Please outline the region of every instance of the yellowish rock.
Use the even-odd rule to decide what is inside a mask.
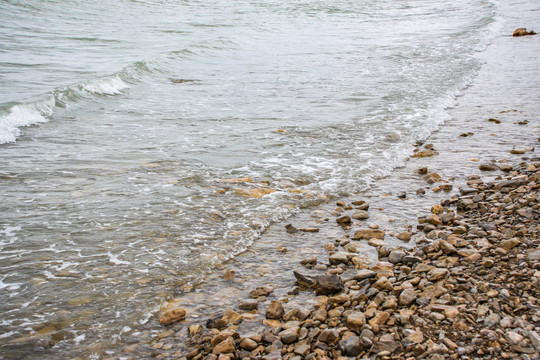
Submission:
[[[388,312],[384,311],[382,312],[369,321],[370,326],[374,327],[375,326],[380,326],[385,324],[390,317],[390,315]]]
[[[414,158],[418,158],[431,157],[440,154],[436,151],[432,150],[427,149],[429,150],[424,150],[416,152],[415,154],[410,157]]]
[[[434,214],[438,214],[436,215],[443,213],[444,209],[442,205],[437,204],[433,206],[432,205],[431,212]]]
[[[162,313],[159,319],[159,322],[164,325],[168,325],[182,320],[186,317],[186,311],[182,308],[174,308],[176,309],[169,310]]]
[[[266,195],[276,192],[276,190],[275,189],[265,188],[252,188],[248,189],[234,189],[234,192],[238,195],[240,195],[253,198],[261,198]]]
[[[232,183],[249,182],[249,183],[253,182],[253,180],[252,178],[248,176],[248,177],[233,179],[217,179],[218,182],[227,183]]]

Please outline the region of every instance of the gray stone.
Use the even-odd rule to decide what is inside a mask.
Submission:
[[[329,275],[321,275],[316,277],[315,291],[317,295],[330,295],[342,291],[344,287],[343,282],[340,276],[335,274],[331,274]]]
[[[299,338],[299,334],[300,328],[298,327],[293,327],[279,333],[280,340],[285,344],[290,344],[298,340]]]
[[[416,300],[417,299],[417,295],[414,289],[406,289],[401,292],[401,293],[398,301],[400,306],[409,306],[413,304]]]
[[[365,279],[372,278],[374,278],[377,274],[376,272],[368,269],[361,269],[363,270],[359,270],[354,278],[356,280],[361,281]]]
[[[369,215],[367,211],[359,210],[360,211],[356,211],[353,215],[352,218],[358,220],[365,220],[369,218]]]
[[[259,302],[255,299],[248,299],[241,301],[238,307],[242,310],[252,310],[257,309]]]
[[[395,264],[401,262],[405,256],[406,254],[404,251],[400,250],[394,250],[392,251],[391,251],[388,257],[388,261],[391,263]]]
[[[348,254],[345,252],[335,252],[329,256],[329,260],[330,264],[337,265],[343,263],[343,264],[347,264],[348,260]]]
[[[363,349],[363,347],[359,337],[357,336],[351,336],[345,340],[340,341],[340,346],[342,350],[346,355],[351,357],[355,357],[361,353]]]
[[[320,334],[318,338],[318,341],[325,343],[329,345],[334,345],[338,342],[340,337],[337,329],[324,329]]]

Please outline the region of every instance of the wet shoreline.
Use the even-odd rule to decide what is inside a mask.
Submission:
[[[432,206],[459,194],[461,189],[469,189],[470,176],[478,176],[487,183],[506,173],[502,171],[481,171],[479,164],[494,164],[503,169],[515,166],[524,161],[539,161],[534,147],[538,145],[537,110],[534,105],[523,105],[516,101],[513,106],[511,101],[522,98],[516,97],[507,100],[505,104],[499,104],[496,91],[484,99],[479,89],[486,81],[481,73],[479,79],[460,99],[460,105],[449,111],[453,118],[438,131],[411,149],[411,155],[426,150],[437,151],[437,155],[426,157],[411,157],[404,166],[397,168],[392,176],[380,179],[365,193],[340,200],[339,205],[334,201],[304,211],[283,222],[272,225],[251,248],[211,274],[203,284],[187,292],[180,290],[175,294],[176,304],[186,309],[187,318],[178,323],[167,326],[159,325],[157,316],[150,321],[154,329],[131,339],[122,353],[129,358],[170,358],[188,355],[189,326],[205,325],[208,319],[217,317],[226,309],[236,312],[241,301],[249,298],[248,293],[257,287],[270,284],[274,287],[272,295],[262,302],[258,312],[251,314],[247,312],[241,326],[250,329],[261,328],[260,321],[264,321],[265,307],[273,300],[281,299],[287,310],[296,306],[309,308],[318,302],[311,292],[301,291],[292,298],[287,293],[294,290],[296,283],[293,270],[307,275],[324,274],[324,270],[307,269],[299,262],[314,258],[329,269],[330,265],[325,244],[346,246],[357,229],[377,226],[385,232],[384,244],[367,245],[367,241],[356,242],[354,255],[369,267],[377,262],[380,249],[401,248],[405,250],[433,241],[417,228],[418,218],[429,214]],[[356,200],[369,203],[368,219],[353,221],[344,227],[336,223],[336,219],[345,214],[353,215]],[[286,227],[289,223],[296,228],[318,229],[317,232],[288,232]],[[410,230],[412,239],[407,243],[394,236]],[[429,174],[437,173],[442,180],[430,183]],[[504,69],[509,74],[517,69]],[[511,86],[519,86],[519,78]],[[496,70],[487,66],[488,73]],[[529,150],[519,155],[521,149]]]
[[[417,174],[425,170],[417,166],[434,162],[436,157],[445,157],[443,152],[431,158],[413,158],[400,171],[415,169],[410,176],[411,181],[422,186],[417,188],[411,187],[406,191],[385,192],[395,181],[390,178],[381,179],[379,186],[382,191],[365,193],[362,199],[367,199],[369,220],[342,219],[359,211],[358,207],[366,208],[358,198],[341,200],[336,204],[330,203],[290,219],[290,223],[299,230],[293,230],[284,223],[273,225],[262,238],[271,240],[261,241],[216,272],[201,286],[177,298],[174,305],[187,309],[187,318],[178,323],[162,327],[159,334],[146,344],[137,343],[126,347],[130,358],[174,358],[186,355],[188,359],[202,358],[203,352],[193,350],[196,343],[203,344],[211,338],[232,329],[238,346],[246,333],[258,332],[262,336],[266,331],[287,330],[287,321],[277,324],[268,321],[267,309],[273,301],[280,301],[286,310],[309,309],[320,306],[321,297],[316,297],[311,290],[299,289],[293,270],[311,277],[326,273],[339,274],[343,279],[354,278],[355,270],[371,268],[379,260],[387,264],[389,254],[396,249],[410,252],[411,256],[427,243],[432,245],[439,237],[437,227],[426,232],[426,225],[417,224],[418,217],[426,217],[434,208],[425,211],[422,207],[443,203],[447,212],[450,203],[456,204],[460,192],[467,195],[472,186],[477,187],[501,178],[520,175],[511,171],[518,168],[523,172],[524,163],[540,166],[532,142],[529,147],[520,147],[524,154],[515,154],[513,159],[490,162],[469,161],[481,176],[472,174],[463,178],[458,176],[429,184],[429,175],[434,173],[428,165],[427,174]],[[239,310],[249,305],[249,292],[264,286],[270,286],[271,292],[266,296],[256,298],[258,310],[253,311]],[[355,239],[358,229],[376,228],[384,230],[384,240]],[[417,217],[384,216],[385,212],[397,213],[397,206],[388,204],[397,203],[405,205],[409,200],[421,206],[407,210]],[[213,323],[225,314],[239,317],[219,330],[213,329]],[[413,238],[407,242],[397,239],[396,235],[409,231]],[[438,190],[442,184],[453,185],[450,191]],[[335,259],[337,253],[348,253],[343,261]],[[491,165],[500,168],[492,171],[481,171]],[[515,146],[505,152],[521,152]],[[535,237],[530,241],[537,241],[538,233],[533,231]],[[537,191],[525,194],[534,197]],[[302,230],[318,229],[316,233]],[[239,346],[237,355],[243,350]],[[263,351],[255,357],[265,355]],[[499,226],[504,227],[503,221]]]

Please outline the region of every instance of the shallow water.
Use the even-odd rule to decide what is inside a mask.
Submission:
[[[369,189],[377,178],[389,174],[411,154],[413,141],[427,137],[444,122],[484,113],[481,107],[458,115],[446,109],[468,97],[456,98],[478,73],[482,63],[491,64],[499,51],[506,51],[500,36],[518,27],[499,16],[510,12],[504,5],[483,1],[461,1],[457,3],[334,2],[330,4],[275,1],[260,4],[243,1],[231,6],[223,1],[178,3],[118,1],[111,3],[3,2],[0,6],[0,140],[0,190],[3,200],[0,206],[0,295],[4,298],[0,337],[5,357],[27,358],[37,351],[51,358],[131,336],[147,322],[162,301],[199,283],[212,269],[257,243],[268,226],[296,214],[305,216],[313,205]],[[516,105],[502,88],[494,98],[508,101],[501,109],[518,107],[536,121],[538,100],[527,89]],[[245,189],[277,190],[259,199],[242,196]],[[538,73],[533,70],[523,76],[533,89],[537,84]],[[486,46],[491,42],[502,47],[493,56],[484,57]],[[480,85],[501,83],[490,72]],[[534,13],[530,13],[527,27],[534,27]],[[233,182],[226,180],[249,177],[251,181]],[[522,2],[522,8],[534,8],[534,3]],[[524,47],[524,56],[535,56]]]

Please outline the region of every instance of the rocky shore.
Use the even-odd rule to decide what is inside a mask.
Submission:
[[[540,207],[538,193],[540,186],[540,160],[533,158],[516,165],[479,164],[481,171],[501,173],[492,181],[484,182],[479,175],[470,175],[460,193],[432,206],[430,213],[418,219],[415,248],[389,248],[382,243],[387,234],[375,225],[349,232],[350,222],[367,211],[370,205],[363,201],[339,202],[334,214],[335,226],[342,228],[346,235],[323,245],[329,256],[310,256],[300,261],[305,270],[292,272],[297,284],[284,296],[275,296],[273,287],[260,278],[260,286],[251,290],[248,297],[239,300],[236,308],[228,309],[198,323],[177,327],[187,314],[178,303],[162,310],[160,321],[165,325],[176,323],[174,329],[166,331],[149,346],[146,356],[192,360],[235,359],[338,359],[343,358],[400,359],[540,359],[540,252],[538,235],[540,231]],[[357,253],[357,244],[367,242],[378,249],[379,261],[373,266]],[[311,298],[302,305],[293,299],[302,295]],[[405,232],[397,236],[407,242],[411,233]],[[183,336],[187,336],[187,342],[178,343]]]

